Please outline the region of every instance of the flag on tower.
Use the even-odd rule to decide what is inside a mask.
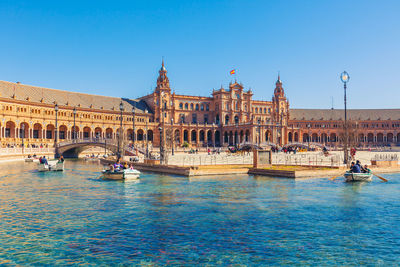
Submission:
[[[230,75],[232,75],[236,73],[236,70],[234,69],[230,71]]]

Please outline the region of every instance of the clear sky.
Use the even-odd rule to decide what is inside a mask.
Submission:
[[[351,75],[348,87],[348,108],[399,108],[400,86],[400,1],[340,1],[301,0],[297,1],[245,0],[153,1],[149,0],[135,1],[36,1],[0,0],[0,80],[10,81],[65,90],[114,96],[135,98],[150,92],[154,89],[162,57],[164,56],[172,89],[179,94],[210,96],[213,88],[227,87],[233,77],[228,74],[231,69],[237,69],[237,79],[247,88],[252,87],[256,99],[271,100],[278,70],[291,105],[295,108],[330,108],[333,100],[335,108],[343,108],[343,87],[338,75],[345,69]]]

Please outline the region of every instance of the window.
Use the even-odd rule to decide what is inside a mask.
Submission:
[[[183,103],[180,103],[179,106],[180,109],[183,109]]]
[[[206,107],[206,111],[209,111],[209,104],[207,104]]]
[[[208,124],[208,114],[204,114],[204,123],[207,124]]]
[[[204,105],[202,103],[201,107],[201,111],[204,111]]]
[[[194,106],[192,102],[190,105],[190,109],[193,110],[194,108]]]
[[[10,138],[11,136],[10,132],[10,128],[6,128],[5,131],[5,136],[6,138]]]
[[[199,109],[199,104],[196,104],[195,109],[197,112]]]
[[[39,137],[39,130],[33,130],[33,137],[34,139],[38,139]]]
[[[197,123],[197,114],[192,114],[192,123]]]
[[[47,130],[46,133],[46,138],[48,139],[52,139],[52,131],[51,130]]]
[[[65,131],[59,131],[59,139],[65,139]]]
[[[185,123],[185,115],[184,114],[180,114],[180,121],[181,123]]]

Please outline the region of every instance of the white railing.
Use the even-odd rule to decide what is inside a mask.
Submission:
[[[28,155],[38,154],[47,153],[54,153],[54,148],[0,148],[0,155],[23,155],[21,154]]]

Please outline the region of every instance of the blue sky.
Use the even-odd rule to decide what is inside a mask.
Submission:
[[[228,72],[233,68],[237,69],[237,78],[247,88],[252,87],[255,99],[270,100],[279,70],[292,108],[330,108],[333,99],[335,108],[343,108],[343,91],[339,76],[343,70],[348,71],[351,77],[348,86],[348,107],[353,108],[399,108],[400,60],[400,1],[272,1],[214,1],[84,1],[0,1],[0,80],[10,81],[65,90],[114,96],[135,98],[150,92],[154,89],[162,57],[164,56],[172,89],[181,94],[210,96],[213,88],[227,87],[232,78]]]

